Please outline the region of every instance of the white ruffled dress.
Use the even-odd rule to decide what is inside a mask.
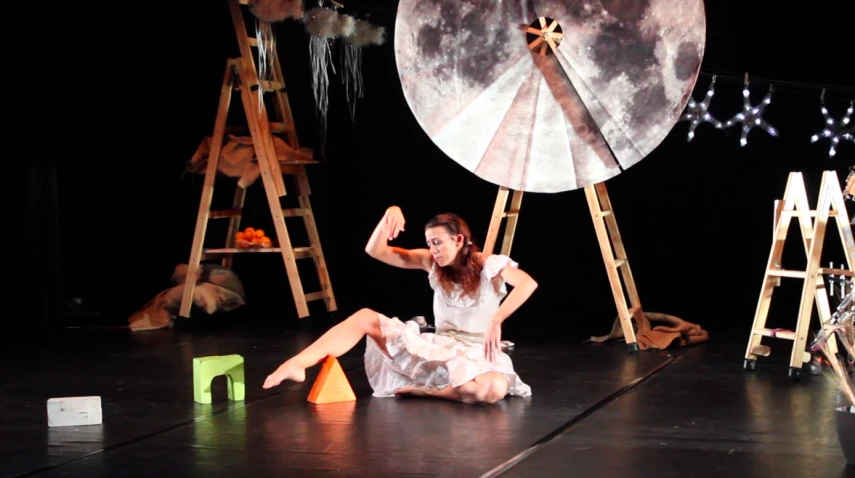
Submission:
[[[496,294],[492,281],[507,264],[518,268],[518,263],[503,255],[491,255],[485,262],[481,275],[481,285],[478,298],[460,297],[460,285],[448,295],[438,282],[433,268],[429,274],[429,282],[434,292],[433,305],[436,333],[421,333],[418,324],[412,321],[404,322],[395,317],[390,318],[380,314],[380,325],[385,341],[387,356],[371,337],[366,337],[367,342],[364,358],[367,377],[376,397],[393,397],[396,390],[406,386],[457,387],[486,372],[500,372],[508,379],[510,395],[529,397],[532,389],[515,373],[510,357],[502,351],[495,362],[488,362],[484,354],[483,337],[490,318],[507,294],[506,282],[498,277],[500,294]]]

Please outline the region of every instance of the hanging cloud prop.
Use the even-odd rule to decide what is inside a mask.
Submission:
[[[336,11],[331,9],[321,7],[317,7],[306,12],[304,19],[307,30],[312,37],[318,37],[326,39],[351,35],[355,30],[357,21],[353,16],[340,14]]]
[[[385,41],[385,27],[375,26],[365,21],[356,19],[353,31],[348,35],[343,35],[342,40],[351,45],[358,47],[369,45],[382,45]]]
[[[340,67],[351,119],[355,120],[355,101],[363,96],[362,65],[362,47],[370,45],[381,45],[385,43],[385,28],[323,6],[324,0],[318,0],[318,7],[304,11],[302,0],[249,0],[250,11],[261,21],[269,23],[280,22],[288,18],[300,20],[304,24],[309,36],[309,45],[312,76],[312,89],[322,133],[320,141],[320,150],[325,148],[328,103],[329,69],[336,73],[331,58],[331,44],[337,38],[342,41]],[[261,64],[259,71],[265,73],[271,70],[266,64],[272,56],[275,48],[275,39],[269,24],[257,29]]]

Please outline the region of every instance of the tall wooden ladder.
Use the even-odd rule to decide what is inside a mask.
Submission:
[[[308,302],[323,299],[328,312],[336,311],[337,307],[309,197],[310,191],[306,165],[317,164],[311,151],[299,145],[278,54],[274,52],[272,60],[272,80],[259,80],[252,47],[257,47],[257,40],[248,36],[243,11],[248,0],[228,0],[241,57],[227,59],[220,96],[188,267],[187,276],[179,314],[184,317],[189,317],[193,301],[196,275],[204,258],[224,256],[223,264],[230,266],[235,253],[281,253],[299,318],[309,317]],[[252,248],[236,248],[235,235],[239,229],[246,190],[237,185],[231,210],[211,211],[217,169],[225,132],[248,128],[251,136],[276,234],[279,243],[278,247]],[[225,248],[204,248],[208,220],[230,218]],[[305,294],[296,259],[313,258],[321,290]],[[310,242],[307,247],[293,247],[284,219],[301,216]],[[239,91],[247,123],[246,127],[227,127],[226,123],[233,91]],[[294,177],[299,207],[290,209],[282,209],[281,197],[286,195],[284,176]],[[259,99],[258,88],[272,94],[275,117],[273,123],[269,119],[264,98]],[[284,136],[278,144],[279,151],[274,144],[274,133]],[[277,153],[286,157],[283,161],[277,157]]]
[[[605,183],[598,183],[584,187],[589,207],[617,309],[619,321],[630,352],[638,352],[638,345],[632,322],[633,318],[639,325],[646,321],[640,300]],[[509,255],[520,213],[523,191],[513,191],[510,207],[506,210],[510,188],[500,187],[497,196],[484,247],[485,252],[492,253],[495,247],[502,220],[508,218],[501,247],[501,254]]]
[[[826,325],[831,317],[831,313],[823,275],[828,274],[852,277],[855,244],[838,178],[835,171],[824,171],[822,177],[816,210],[810,209],[802,172],[790,172],[782,201],[776,201],[773,242],[763,279],[760,295],[745,355],[744,369],[755,370],[757,356],[769,356],[772,348],[762,344],[763,336],[793,341],[789,371],[789,376],[796,379],[800,376],[803,365],[811,360],[810,352],[805,351],[814,302],[817,309],[820,325]],[[795,330],[767,328],[766,324],[774,288],[780,284],[781,278],[794,278],[804,280]],[[792,218],[798,218],[807,262],[805,270],[788,270],[782,267],[782,254]],[[820,268],[827,225],[830,217],[836,218],[842,246],[845,250],[846,269]],[[836,342],[832,334],[828,342],[831,352],[836,353]]]

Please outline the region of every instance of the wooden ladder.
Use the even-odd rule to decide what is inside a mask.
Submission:
[[[606,268],[622,329],[630,352],[638,352],[638,345],[632,323],[633,318],[640,324],[645,320],[640,300],[605,183],[598,183],[584,188],[601,251]],[[502,219],[508,218],[501,247],[501,254],[509,255],[519,217],[523,192],[514,190],[510,206],[506,209],[510,188],[500,187],[497,196],[483,251],[493,253]],[[627,304],[627,294],[630,300]]]
[[[804,363],[810,362],[811,357],[806,348],[813,305],[815,302],[821,326],[831,319],[831,314],[823,274],[831,274],[852,277],[855,242],[847,217],[847,212],[839,181],[835,171],[824,171],[822,177],[816,211],[810,209],[802,172],[790,172],[782,201],[776,201],[773,242],[763,279],[760,295],[745,355],[744,369],[755,370],[757,356],[769,356],[771,347],[762,344],[763,336],[793,341],[790,363],[789,377],[799,378]],[[795,330],[769,329],[766,324],[774,288],[780,284],[780,278],[796,278],[804,281]],[[845,251],[847,269],[820,268],[828,218],[835,216],[841,241]],[[807,257],[806,270],[787,270],[782,267],[782,255],[790,224],[795,216],[799,220],[803,246]],[[836,343],[832,334],[828,342],[831,352],[836,353]]]
[[[509,256],[517,224],[520,211],[523,193],[522,191],[513,191],[510,207],[506,211],[507,199],[511,190],[503,186],[499,188],[487,234],[484,247],[484,251],[488,253],[493,253],[501,224],[502,219],[508,219],[504,233],[501,249],[501,254]]]
[[[309,197],[310,191],[306,166],[315,163],[311,150],[300,147],[290,107],[278,54],[273,54],[273,79],[269,81],[258,78],[252,47],[257,47],[257,40],[248,36],[242,8],[248,0],[227,0],[230,10],[241,55],[227,60],[221,91],[189,262],[186,281],[179,314],[189,318],[196,282],[190,278],[196,277],[203,257],[224,256],[223,265],[230,266],[235,253],[279,252],[283,259],[298,315],[301,319],[309,316],[308,302],[323,299],[328,312],[336,311],[337,307]],[[239,229],[246,190],[237,185],[231,210],[211,211],[215,180],[225,132],[232,91],[239,91],[254,148],[279,245],[275,247],[242,249],[235,247],[235,234]],[[222,248],[204,248],[208,220],[229,217],[226,246]],[[321,287],[321,291],[305,294],[295,259],[313,258]],[[288,217],[302,217],[310,244],[306,247],[293,247],[285,221]],[[283,209],[280,198],[286,194],[284,175],[293,176],[296,184],[299,208]],[[258,88],[272,92],[276,121],[270,123],[263,99],[259,101]],[[283,134],[286,152],[281,151],[282,143],[278,152],[287,156],[284,161],[278,160],[273,133]],[[232,131],[241,128],[227,127]]]

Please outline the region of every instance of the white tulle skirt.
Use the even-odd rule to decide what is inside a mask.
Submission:
[[[385,354],[371,337],[366,337],[367,343],[364,359],[367,377],[376,397],[393,397],[396,390],[406,386],[425,386],[441,388],[448,386],[457,387],[486,372],[500,372],[508,379],[510,395],[525,397],[531,396],[531,388],[521,380],[515,372],[511,359],[505,352],[493,363],[488,362],[484,355],[483,344],[474,344],[462,341],[449,336],[430,333],[420,333],[418,324],[411,322],[404,323],[397,319],[378,314],[386,349],[390,355]]]

